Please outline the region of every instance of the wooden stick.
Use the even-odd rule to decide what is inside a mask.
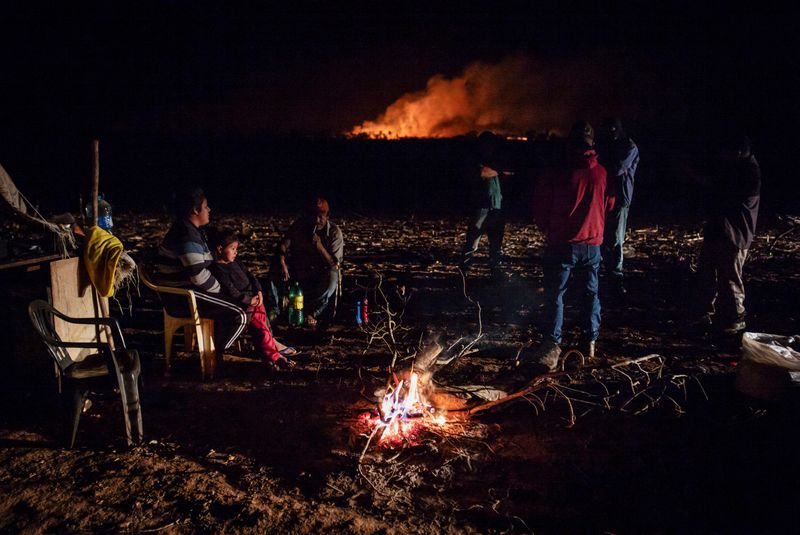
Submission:
[[[549,385],[551,377],[538,377],[526,387],[521,390],[499,399],[492,401],[471,408],[466,412],[470,416],[480,412],[484,411],[513,400],[517,399],[541,389]]]
[[[99,140],[92,140],[92,200],[91,198],[92,205],[91,226],[96,226],[98,223],[98,205],[99,183]]]

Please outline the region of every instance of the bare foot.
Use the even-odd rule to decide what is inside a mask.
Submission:
[[[316,327],[318,322],[314,316],[310,315],[306,316],[306,322],[309,327]]]

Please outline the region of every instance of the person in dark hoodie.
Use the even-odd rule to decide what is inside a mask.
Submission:
[[[706,188],[705,204],[707,215],[703,233],[704,238],[698,263],[694,289],[695,324],[718,327],[724,334],[735,334],[745,330],[745,293],[743,281],[743,267],[749,249],[754,238],[760,202],[761,174],[759,165],[752,152],[749,138],[741,134],[723,135],[714,167],[704,175],[696,176]]]
[[[547,372],[556,370],[561,350],[563,315],[563,298],[573,271],[581,273],[583,287],[581,309],[582,335],[581,346],[586,356],[593,357],[600,327],[600,303],[598,295],[598,271],[600,263],[606,212],[613,208],[614,200],[607,190],[607,172],[599,163],[594,148],[594,131],[587,122],[577,122],[572,128],[567,138],[564,161],[560,166],[544,171],[536,186],[533,201],[533,216],[538,227],[545,233],[547,240],[543,263],[544,277],[544,312],[541,318],[540,329],[545,338],[542,343],[530,356],[522,355],[521,364],[532,365],[537,372]]]
[[[599,132],[597,150],[600,163],[606,169],[608,176],[608,188],[615,198],[614,209],[606,215],[603,249],[604,263],[614,289],[619,293],[625,293],[623,283],[623,248],[630,206],[633,196],[635,176],[640,159],[638,146],[626,135],[619,118],[608,118],[603,120]]]
[[[490,268],[496,268],[501,263],[505,223],[502,208],[503,195],[501,189],[500,175],[506,175],[510,173],[497,170],[496,154],[501,140],[491,132],[485,131],[477,137],[476,164],[470,168],[468,185],[470,208],[474,211],[468,224],[460,269],[465,273],[471,267],[481,239],[485,233],[488,238],[489,244]]]

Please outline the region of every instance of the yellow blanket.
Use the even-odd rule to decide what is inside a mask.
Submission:
[[[102,297],[111,297],[114,293],[114,281],[116,269],[120,258],[123,252],[123,245],[121,241],[110,233],[99,227],[95,226],[86,229],[87,240],[83,252],[84,265],[91,281]]]

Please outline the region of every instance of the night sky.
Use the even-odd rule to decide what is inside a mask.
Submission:
[[[601,98],[594,98],[591,90],[573,105],[575,114],[600,115],[624,102],[629,121],[651,124],[663,122],[676,132],[723,117],[740,123],[758,135],[797,139],[795,94],[800,79],[792,26],[797,19],[797,9],[768,10],[759,6],[733,8],[726,4],[698,7],[695,2],[672,2],[657,8],[650,1],[619,4],[551,2],[482,3],[476,11],[452,7],[431,8],[432,3],[388,3],[382,11],[367,3],[344,10],[332,3],[253,8],[218,2],[106,3],[115,5],[43,7],[20,2],[16,7],[3,4],[0,48],[2,70],[0,130],[5,137],[20,132],[73,131],[88,135],[136,132],[339,133],[376,116],[405,92],[420,90],[435,73],[455,77],[472,61],[497,62],[516,53],[550,65],[549,76],[563,66],[571,84],[604,87]],[[584,77],[579,66],[589,64],[597,68]]]

